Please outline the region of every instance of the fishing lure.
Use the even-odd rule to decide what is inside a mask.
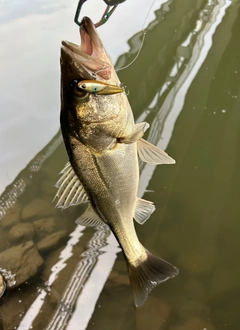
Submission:
[[[95,94],[100,95],[108,95],[125,92],[125,91],[124,87],[113,85],[96,80],[84,80],[78,83],[78,88],[80,88],[84,91],[86,92]]]

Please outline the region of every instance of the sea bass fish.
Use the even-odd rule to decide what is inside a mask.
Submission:
[[[135,124],[131,108],[125,93],[109,95],[98,95],[84,91],[78,87],[79,82],[95,78],[99,81],[113,85],[120,86],[120,82],[111,61],[106,52],[102,42],[91,20],[85,16],[80,27],[81,45],[76,45],[67,41],[62,41],[61,56],[61,129],[69,159],[56,186],[58,190],[56,197],[58,197],[57,207],[64,208],[81,203],[88,203],[88,208],[81,217],[76,220],[78,224],[87,226],[108,225],[118,241],[123,251],[126,260],[130,282],[132,287],[135,305],[140,306],[144,303],[152,289],[158,284],[178,274],[178,269],[169,263],[151,254],[139,241],[135,229],[133,219],[142,224],[147,220],[155,209],[153,203],[137,197],[139,178],[139,172],[138,155],[143,161],[154,164],[172,164],[176,162],[164,152],[142,138],[143,134],[149,125],[145,123]]]

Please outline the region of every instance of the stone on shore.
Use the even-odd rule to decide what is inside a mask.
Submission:
[[[169,323],[169,318],[171,314],[171,307],[165,302],[155,297],[150,295],[147,300],[142,307],[137,308],[136,311],[136,319],[137,329],[140,330],[146,330],[144,329],[152,330],[156,329],[161,330],[167,329],[166,328]]]
[[[43,194],[46,195],[51,196],[52,199],[53,197],[53,195],[54,197],[57,191],[56,187],[54,187],[54,186],[56,182],[55,182],[48,180],[43,180],[41,184],[41,187],[40,187]]]
[[[11,228],[8,235],[9,240],[14,243],[19,242],[24,242],[28,241],[32,239],[34,235],[34,229],[32,224],[30,223],[20,223]]]
[[[42,238],[49,234],[50,234],[54,231],[56,227],[56,223],[54,218],[52,217],[48,217],[46,218],[40,219],[33,222],[33,225],[36,232],[39,237]]]
[[[225,265],[221,265],[223,266],[216,267],[213,274],[211,282],[211,285],[208,294],[208,298],[210,301],[214,301],[218,302],[220,301],[224,301],[226,296],[229,294],[234,294],[234,292],[238,292],[240,288],[239,272],[238,270],[230,269],[226,268]]]
[[[28,220],[37,216],[40,217],[48,216],[53,215],[55,211],[54,207],[55,206],[50,203],[42,199],[36,198],[38,199],[35,199],[22,209],[22,220],[24,221]]]
[[[185,270],[190,273],[197,276],[201,275],[205,275],[211,273],[213,267],[212,263],[208,262],[206,259],[206,254],[201,251],[196,251],[193,249],[179,255],[178,259],[177,260],[178,267]]]
[[[8,248],[9,246],[7,231],[8,230],[3,230],[0,226],[0,252]]]
[[[3,228],[7,228],[11,227],[20,222],[21,212],[22,208],[21,204],[17,203],[11,207],[9,208],[4,216],[0,222]]]
[[[67,239],[68,235],[68,231],[66,230],[60,230],[44,238],[37,243],[37,248],[39,251],[40,252],[49,252],[54,249],[58,247]]]
[[[111,285],[125,285],[129,286],[130,284],[128,276],[115,271],[114,269],[110,274],[108,280],[111,281]]]
[[[192,317],[183,325],[178,326],[174,326],[167,328],[170,330],[215,330],[215,327],[209,322],[199,317]]]
[[[32,240],[28,242],[15,246],[6,250],[0,254],[0,263],[1,267],[9,271],[13,274],[16,274],[16,283],[12,287],[18,286],[25,282],[37,273],[38,270],[43,263],[43,260],[35,246]]]

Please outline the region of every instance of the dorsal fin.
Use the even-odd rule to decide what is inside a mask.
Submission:
[[[146,221],[151,215],[155,210],[155,206],[153,203],[153,202],[138,198],[137,201],[134,215],[134,219],[141,225],[145,223]]]
[[[58,199],[57,203],[55,207],[64,209],[73,205],[75,205],[88,202],[88,197],[79,179],[75,173],[69,161],[65,166],[64,169],[58,174],[62,174],[60,178],[55,185],[58,189],[58,190],[53,200],[54,201],[57,197]]]

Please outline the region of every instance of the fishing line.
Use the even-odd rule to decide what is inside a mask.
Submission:
[[[139,56],[143,46],[145,40],[146,34],[147,33],[144,29],[144,27],[149,16],[154,4],[156,0],[153,0],[152,4],[149,9],[146,17],[143,24],[142,32],[143,34],[141,43],[137,53],[135,57],[130,63],[125,66],[121,68],[116,69],[116,71],[124,70],[125,69],[132,65],[137,59]]]

